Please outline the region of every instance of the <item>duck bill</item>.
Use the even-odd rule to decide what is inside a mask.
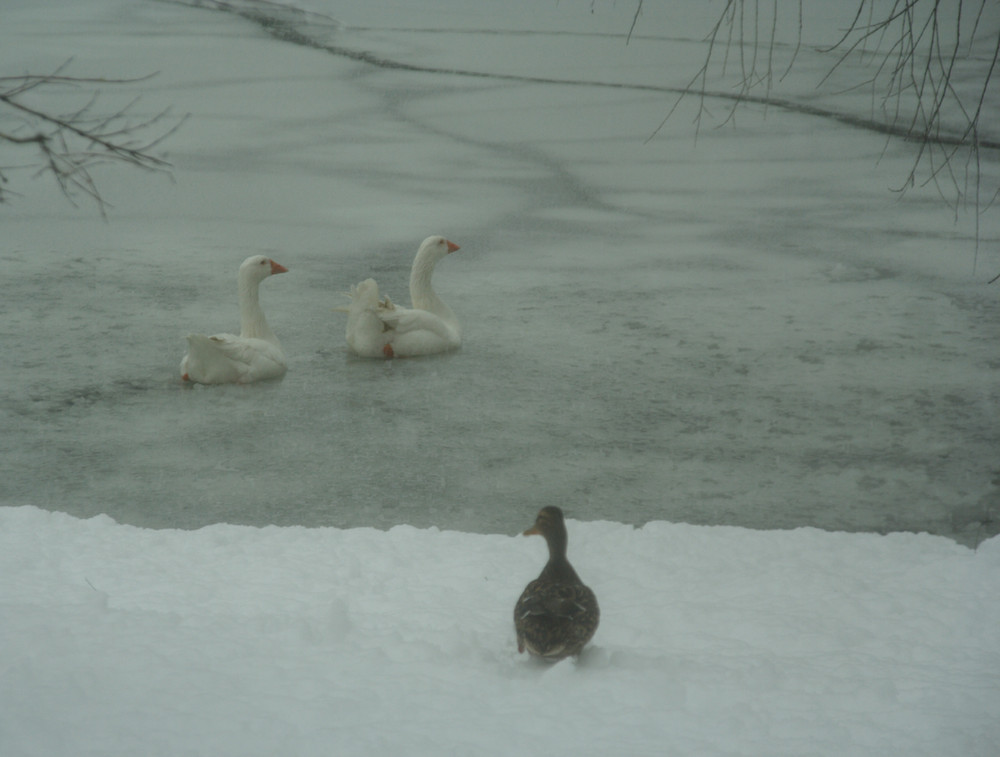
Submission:
[[[449,254],[460,249],[460,246],[448,240],[446,240],[448,251]]]
[[[522,535],[540,535],[540,532],[537,526],[533,526],[528,529],[524,531]]]
[[[271,261],[271,271],[272,275],[277,274],[288,272],[288,269],[282,265],[272,260]]]

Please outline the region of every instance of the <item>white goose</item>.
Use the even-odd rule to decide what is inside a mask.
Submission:
[[[387,296],[380,300],[377,283],[369,278],[352,288],[346,334],[347,343],[351,351],[362,357],[385,358],[427,355],[455,349],[461,345],[461,330],[455,314],[438,296],[431,286],[431,279],[436,263],[446,255],[459,249],[459,246],[441,236],[432,236],[422,242],[413,262],[410,278],[411,308],[396,307]]]
[[[207,384],[235,383],[244,384],[283,376],[287,368],[286,359],[279,342],[267,322],[259,302],[259,284],[270,275],[287,272],[287,268],[262,255],[248,257],[241,265],[238,274],[238,291],[241,320],[241,335],[223,334],[208,336],[201,334],[190,334],[187,338],[189,350],[181,362],[180,370],[183,380]]]

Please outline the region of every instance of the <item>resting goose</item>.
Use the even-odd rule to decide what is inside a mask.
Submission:
[[[286,358],[279,342],[267,322],[259,302],[259,284],[271,275],[287,272],[287,268],[262,255],[248,257],[241,265],[238,274],[238,291],[241,320],[241,335],[225,334],[210,336],[202,334],[190,334],[187,338],[189,350],[181,362],[180,370],[183,380],[205,384],[239,383],[244,384],[283,376],[287,368]]]
[[[457,319],[450,307],[441,300],[432,287],[431,280],[436,263],[450,253],[458,250],[459,246],[441,236],[431,236],[421,244],[412,265],[410,279],[411,308],[397,307],[386,297],[380,299],[377,282],[373,279],[367,279],[352,288],[346,333],[346,339],[349,349],[359,356],[377,358],[407,357],[433,354],[455,349],[461,345],[461,330]]]

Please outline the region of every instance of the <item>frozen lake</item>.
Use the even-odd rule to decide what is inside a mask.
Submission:
[[[388,3],[309,4],[341,23],[277,14],[298,36],[276,38],[250,19],[171,3],[86,0],[42,19],[31,0],[13,0],[0,23],[0,71],[48,72],[73,55],[69,74],[113,78],[160,74],[139,86],[101,90],[111,105],[142,93],[142,109],[192,115],[166,145],[175,181],[113,167],[94,173],[113,208],[105,224],[86,203],[74,210],[46,180],[12,172],[20,196],[0,207],[3,223],[0,504],[36,506],[141,526],[193,528],[213,523],[387,527],[397,523],[488,533],[515,533],[541,504],[559,504],[575,519],[641,524],[655,520],[774,529],[804,526],[853,531],[926,531],[973,544],[996,532],[1000,501],[1000,289],[984,283],[1000,269],[997,209],[982,214],[976,256],[972,211],[950,212],[931,186],[896,195],[914,157],[914,145],[792,110],[747,107],[731,126],[693,131],[696,101],[686,101],[652,141],[647,141],[675,99],[651,87],[683,86],[700,65],[708,13],[675,29],[662,10],[647,9],[626,46],[634,6],[582,3],[483,3],[458,15],[434,2],[413,10]],[[464,348],[443,357],[385,362],[356,359],[345,352],[342,292],[369,275],[401,302],[416,246],[429,234],[444,234],[463,248],[439,265],[434,284],[464,324]],[[178,378],[186,333],[237,329],[235,273],[244,256],[269,254],[291,271],[263,285],[263,306],[291,361],[283,381],[249,387],[189,387]],[[781,96],[808,98],[828,61],[808,46]],[[996,151],[985,150],[982,186],[1000,183]],[[866,94],[831,98],[829,107],[865,109]],[[0,164],[24,164],[26,153],[0,144]]]

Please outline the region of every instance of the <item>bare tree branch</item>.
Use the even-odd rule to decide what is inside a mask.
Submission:
[[[140,97],[103,114],[98,112],[102,86],[130,85],[146,81],[154,75],[130,79],[111,79],[68,76],[64,73],[72,61],[68,60],[50,74],[0,77],[0,114],[15,123],[0,132],[0,140],[15,145],[34,145],[39,155],[35,176],[50,174],[71,204],[77,206],[76,197],[83,195],[91,199],[105,219],[110,204],[99,191],[91,171],[102,164],[123,164],[154,172],[170,172],[170,163],[153,151],[180,127],[186,117],[172,118],[169,108],[150,116],[134,116]],[[57,112],[28,102],[29,96],[49,94],[62,87],[77,89],[84,87],[93,88],[84,104],[69,112]],[[13,193],[7,188],[9,167],[0,166],[0,203],[7,201]]]
[[[859,0],[853,17],[834,43],[817,51],[838,56],[816,86],[823,87],[849,63],[860,68],[874,64],[872,75],[840,92],[863,87],[872,88],[872,117],[869,125],[891,136],[900,136],[918,145],[910,170],[896,191],[904,192],[915,186],[932,184],[957,215],[960,206],[972,205],[976,216],[976,247],[978,256],[979,216],[985,207],[979,190],[982,149],[996,149],[998,140],[981,135],[983,109],[1000,54],[1000,30],[997,39],[990,64],[973,73],[981,82],[976,103],[956,87],[960,67],[967,78],[974,43],[985,34],[982,23],[987,5],[997,0],[955,0],[947,4],[937,0],[895,0],[890,8],[876,7],[876,0]],[[768,20],[758,0],[727,0],[705,39],[708,47],[701,66],[648,139],[652,139],[665,125],[685,97],[696,94],[700,102],[694,119],[696,140],[708,98],[724,97],[732,103],[720,126],[732,120],[738,107],[752,101],[766,107],[786,102],[772,96],[779,4],[773,0]],[[717,65],[725,78],[732,50],[738,51],[740,72],[735,82],[735,95],[707,91],[709,71]],[[800,1],[798,38],[793,55],[779,81],[792,69],[802,43],[802,5]],[[963,33],[963,21],[970,4],[977,5]],[[761,26],[769,20],[771,32],[766,40],[762,39]],[[965,171],[958,170],[958,158],[966,154]],[[999,186],[985,205],[990,206],[1000,194]],[[858,117],[845,115],[841,119],[861,122]],[[752,95],[752,91],[763,87],[764,95]],[[761,55],[761,46],[767,46],[767,56]],[[723,46],[722,31],[728,36]]]

